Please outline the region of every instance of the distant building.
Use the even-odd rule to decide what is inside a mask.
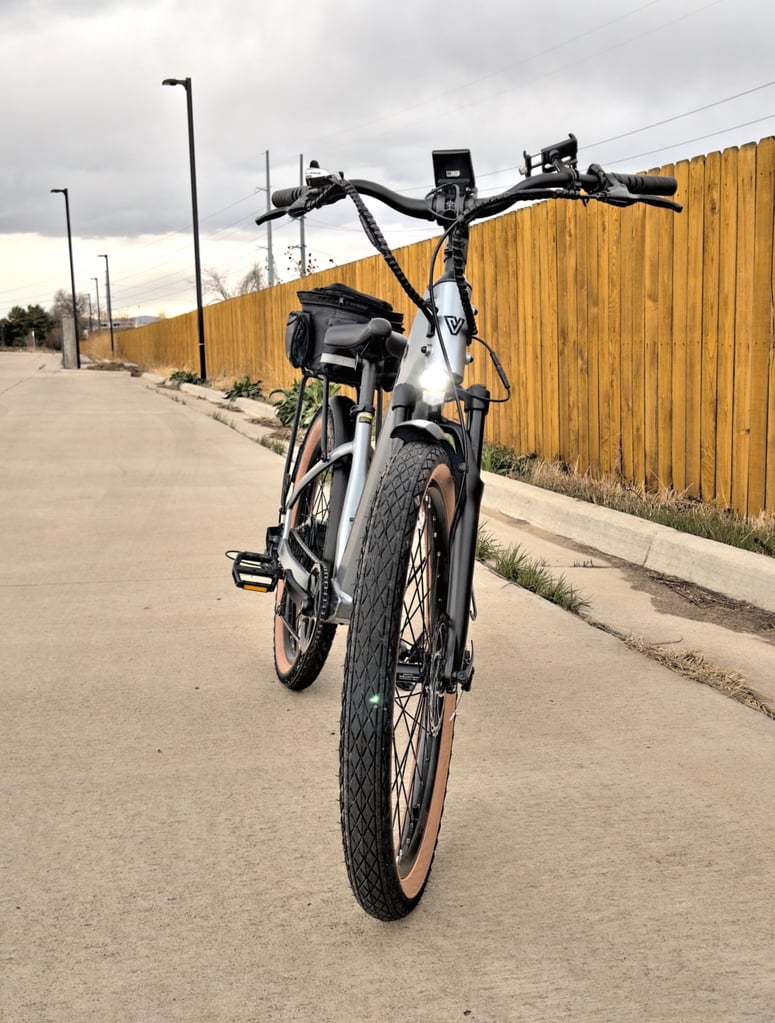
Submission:
[[[113,320],[113,327],[114,331],[131,329],[159,321],[161,317],[143,315],[133,318],[124,317]],[[107,330],[111,327],[107,320],[100,323],[100,329]]]

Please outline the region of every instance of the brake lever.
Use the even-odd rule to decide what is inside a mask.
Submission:
[[[633,193],[629,192],[624,185],[619,185],[607,192],[588,194],[585,198],[599,201],[618,208],[625,208],[640,203],[647,205],[671,210],[675,212],[680,212],[684,209],[682,205],[666,197]]]
[[[289,212],[287,208],[268,211],[255,218],[255,223],[260,226],[268,222],[284,216]]]
[[[313,210],[336,202],[345,197],[345,192],[340,186],[335,175],[324,172],[314,173],[317,168],[313,165],[307,174],[307,184],[302,195],[289,207],[285,211],[293,219],[298,219]]]
[[[634,193],[630,192],[624,183],[598,165],[590,165],[589,172],[597,176],[600,183],[600,188],[587,194],[588,198],[594,199],[616,207],[623,208],[639,203],[671,210],[675,212],[681,212],[683,207],[669,198],[662,196]]]

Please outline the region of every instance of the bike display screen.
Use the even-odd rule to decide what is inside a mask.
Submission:
[[[461,192],[469,191],[475,187],[475,179],[470,150],[463,149],[455,150],[436,150],[432,152],[435,182],[437,187],[441,187],[452,184],[457,185]]]

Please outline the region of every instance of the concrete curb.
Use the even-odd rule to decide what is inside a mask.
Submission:
[[[736,600],[775,612],[775,559],[683,533],[673,529],[489,473],[484,473],[483,515],[489,511],[519,521],[524,521],[559,536],[664,575],[676,577]]]

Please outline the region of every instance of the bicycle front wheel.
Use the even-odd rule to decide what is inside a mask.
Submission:
[[[449,581],[449,534],[455,503],[455,485],[445,448],[415,441],[405,444],[392,458],[376,496],[362,550],[346,657],[340,740],[340,808],[345,857],[351,888],[364,910],[381,920],[396,920],[408,914],[421,899],[433,863],[445,798],[453,738],[456,695],[445,690],[439,669],[449,636],[444,613]]]

